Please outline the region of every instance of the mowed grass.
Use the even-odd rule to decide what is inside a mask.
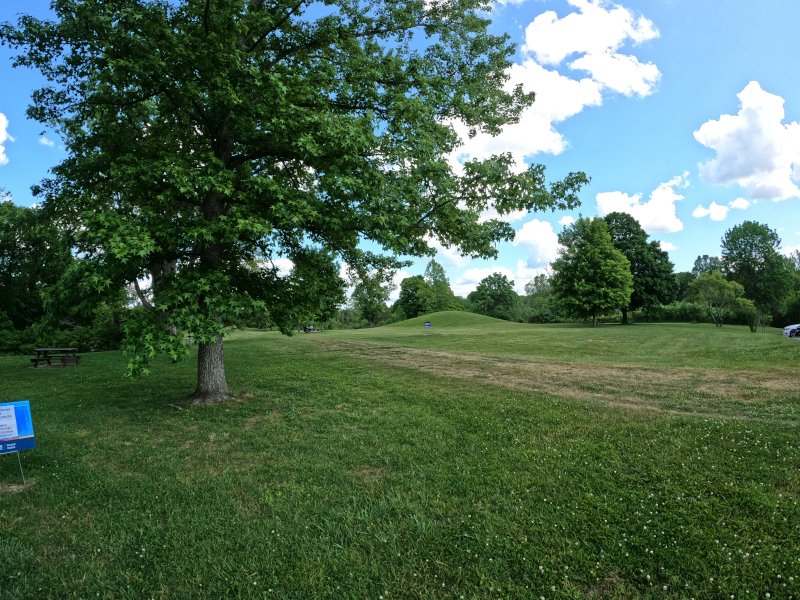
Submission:
[[[797,374],[800,343],[775,333],[751,334],[744,328],[699,325],[543,326],[510,324],[468,315],[445,313],[428,317],[433,327],[424,330],[421,319],[373,330],[333,332],[285,337],[269,332],[237,332],[225,343],[227,373],[237,399],[211,408],[191,407],[182,400],[194,389],[195,363],[157,364],[152,376],[130,382],[122,377],[124,359],[116,353],[88,354],[76,369],[32,370],[26,357],[0,357],[0,401],[30,399],[38,448],[20,455],[30,485],[22,486],[15,455],[0,455],[0,598],[29,598],[766,598],[800,598],[800,397]]]

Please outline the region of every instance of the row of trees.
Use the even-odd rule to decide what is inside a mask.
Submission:
[[[656,242],[648,242],[646,234],[632,216],[621,213],[611,213],[603,219],[580,219],[559,236],[563,251],[553,265],[552,289],[566,313],[573,317],[590,318],[596,326],[598,316],[617,309],[621,311],[623,323],[628,323],[628,312],[643,309],[650,314],[677,301],[695,303],[702,305],[708,319],[720,326],[729,315],[746,321],[755,332],[767,316],[780,320],[796,318],[796,304],[800,289],[799,260],[781,255],[779,235],[764,224],[747,221],[728,230],[721,240],[721,257],[700,256],[696,261],[692,272],[673,274],[673,265]]]
[[[788,258],[780,254],[780,240],[776,233],[763,224],[747,221],[727,231],[721,242],[722,257],[698,256],[691,272],[676,273],[668,256],[631,215],[617,212],[600,219],[581,218],[562,232],[558,239],[562,248],[558,258],[551,266],[551,275],[540,274],[527,284],[523,297],[515,293],[513,281],[498,272],[486,277],[467,298],[455,297],[442,267],[434,261],[430,262],[424,274],[402,280],[399,299],[390,310],[385,304],[391,290],[387,283],[375,302],[382,306],[380,320],[364,319],[371,325],[403,319],[441,310],[465,310],[513,321],[548,322],[573,319],[588,319],[594,325],[616,312],[623,324],[628,323],[632,313],[645,320],[708,321],[720,326],[729,321],[747,323],[754,332],[768,319],[778,323],[797,320],[800,310],[800,252]],[[358,314],[368,315],[357,286],[351,308]]]

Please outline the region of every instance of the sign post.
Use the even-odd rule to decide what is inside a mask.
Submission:
[[[25,478],[19,455],[19,451],[35,448],[34,434],[30,409],[30,402],[25,400],[6,403],[0,403],[0,454],[16,452],[24,485]]]

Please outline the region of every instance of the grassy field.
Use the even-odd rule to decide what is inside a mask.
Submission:
[[[194,389],[194,363],[157,364],[149,378],[124,380],[124,359],[116,353],[88,354],[76,369],[31,369],[26,357],[0,357],[0,401],[30,399],[38,448],[20,455],[29,484],[22,487],[16,455],[0,455],[0,598],[521,598],[800,598],[800,343],[773,332],[753,335],[743,328],[701,325],[539,326],[506,323],[471,315],[443,313],[431,316],[432,329],[424,330],[421,319],[373,330],[331,332],[287,337],[265,332],[236,332],[225,345],[228,380],[238,399],[210,408],[191,407],[182,400]]]

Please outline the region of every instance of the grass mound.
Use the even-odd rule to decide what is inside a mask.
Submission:
[[[388,328],[409,329],[418,329],[423,328],[425,322],[430,322],[432,328],[445,327],[453,328],[498,326],[513,326],[518,324],[491,317],[463,311],[439,311],[385,326]]]

